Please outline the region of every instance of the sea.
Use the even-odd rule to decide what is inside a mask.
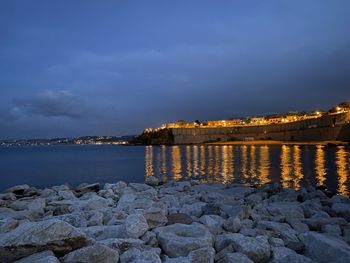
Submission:
[[[0,191],[15,185],[24,184],[40,188],[64,184],[76,186],[82,183],[113,183],[121,180],[127,182],[144,182],[146,176],[161,177],[164,181],[171,180],[177,181],[195,179],[202,183],[212,182],[235,183],[247,185],[261,185],[273,182],[280,182],[282,186],[297,189],[306,186],[324,186],[331,191],[344,195],[349,196],[350,186],[350,148],[345,146],[326,146],[288,145],[199,145],[177,146],[131,146],[109,145],[58,145],[56,146],[26,146],[0,147]]]

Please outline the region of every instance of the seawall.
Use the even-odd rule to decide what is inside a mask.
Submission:
[[[189,128],[172,128],[171,130],[174,140],[174,144],[182,144],[201,143],[219,141],[256,140],[294,141],[339,141],[350,142],[350,111],[342,114],[328,115],[318,118],[299,121],[295,122],[276,124],[264,125],[246,126],[211,128],[207,127]]]

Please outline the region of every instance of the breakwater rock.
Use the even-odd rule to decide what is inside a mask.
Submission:
[[[271,263],[298,262],[350,262],[350,202],[349,198],[327,193],[313,188],[295,190],[282,188],[275,184],[254,187],[216,183],[202,184],[195,181],[169,182],[160,186],[158,178],[148,178],[147,184],[118,182],[114,184],[83,184],[75,188],[65,185],[42,189],[37,189],[24,184],[10,188],[0,194],[0,262],[76,262],[191,263],[216,262],[222,263],[237,262]]]

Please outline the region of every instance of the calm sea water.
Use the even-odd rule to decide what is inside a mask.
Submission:
[[[143,182],[145,177],[150,175],[161,177],[167,180],[184,180],[192,178],[207,182],[217,181],[226,183],[261,184],[272,182],[282,182],[282,186],[297,188],[307,185],[324,185],[329,189],[344,195],[349,195],[350,185],[350,152],[348,147],[341,146],[335,147],[286,145],[278,146],[217,146],[195,145],[193,146],[88,146],[54,146],[32,147],[16,147],[0,148],[0,190],[18,184],[25,183],[37,187],[43,187],[68,183],[74,186],[84,182],[115,182],[119,180],[130,182]]]

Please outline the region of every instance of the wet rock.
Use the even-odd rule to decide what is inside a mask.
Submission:
[[[178,223],[181,224],[192,224],[193,220],[192,219],[189,215],[182,213],[172,213],[174,214],[169,214],[167,217],[168,223],[166,224],[170,225]]]
[[[350,262],[350,246],[343,241],[337,238],[314,232],[309,232],[301,235],[301,239],[305,246],[305,255],[309,257],[313,260],[317,262],[323,263],[330,262]]]
[[[85,263],[97,263],[101,262],[112,263],[117,263],[119,259],[119,253],[116,251],[106,246],[100,244],[96,244],[96,245],[89,246],[73,251],[61,258],[59,259],[63,263],[74,263],[78,262]]]
[[[213,243],[213,239],[210,233],[207,228],[202,225],[197,223],[193,223],[190,225],[178,224],[178,223],[163,227],[159,227],[154,230],[157,235],[158,241],[161,247],[169,257],[175,257],[188,256],[189,252],[203,247],[211,247]]]
[[[0,261],[9,261],[30,255],[36,252],[44,250],[51,250],[58,254],[62,254],[83,246],[89,243],[90,241],[85,234],[67,223],[59,220],[45,220],[47,221],[23,223],[13,230],[4,234],[0,235]]]
[[[125,220],[124,225],[126,230],[126,234],[130,237],[133,238],[138,238],[144,234],[149,228],[147,221],[143,215],[141,214],[130,214]]]
[[[14,262],[16,263],[60,263],[56,256],[54,255],[52,251],[48,250],[46,251],[40,252],[21,259],[17,261]]]

